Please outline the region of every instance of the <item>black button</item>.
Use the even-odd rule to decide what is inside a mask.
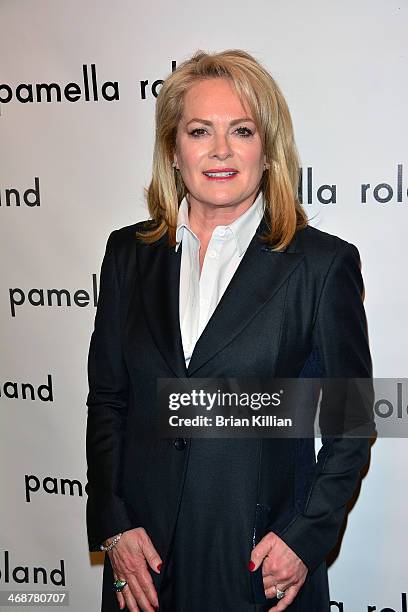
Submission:
[[[174,446],[175,446],[177,450],[184,450],[187,444],[186,440],[183,438],[176,438],[174,442]]]

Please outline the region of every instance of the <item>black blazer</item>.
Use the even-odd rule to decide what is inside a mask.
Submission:
[[[358,250],[354,245],[310,226],[298,231],[287,249],[281,253],[273,252],[257,238],[265,226],[262,220],[238,268],[196,345],[188,369],[185,365],[179,322],[179,280],[181,251],[168,246],[166,236],[151,245],[142,244],[134,238],[135,229],[142,230],[142,222],[114,231],[109,237],[101,271],[99,300],[90,347],[88,367],[89,382],[87,438],[87,522],[90,551],[96,551],[103,540],[117,533],[139,526],[145,527],[164,562],[167,556],[183,489],[183,480],[189,457],[189,439],[178,438],[172,440],[149,437],[156,400],[156,377],[233,377],[237,376],[294,377],[302,376],[331,377],[372,377],[372,370],[363,300],[363,284]],[[313,439],[253,439],[253,463],[247,471],[258,484],[247,488],[248,528],[248,560],[255,531],[257,541],[269,530],[275,531],[307,565],[311,573],[324,564],[327,554],[335,546],[345,513],[346,506],[357,486],[361,470],[368,460],[370,444],[369,439],[325,438],[316,463]],[[260,574],[254,584],[254,600],[263,601],[262,578]],[[156,586],[160,585],[161,576],[154,576]]]

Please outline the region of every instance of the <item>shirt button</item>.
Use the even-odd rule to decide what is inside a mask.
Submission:
[[[211,258],[216,258],[217,256],[217,252],[215,250],[211,250],[208,252],[208,256]]]
[[[217,230],[217,235],[220,236],[224,236],[226,232],[226,229],[222,227],[219,227]]]

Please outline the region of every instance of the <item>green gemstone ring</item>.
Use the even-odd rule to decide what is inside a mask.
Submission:
[[[113,583],[114,591],[117,592],[121,592],[127,584],[127,581],[119,579],[118,579]]]

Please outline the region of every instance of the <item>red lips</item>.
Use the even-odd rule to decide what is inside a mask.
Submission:
[[[211,169],[207,169],[202,173],[207,172],[207,173],[210,172],[212,173],[217,172],[238,172],[238,170],[234,168],[213,168]]]

